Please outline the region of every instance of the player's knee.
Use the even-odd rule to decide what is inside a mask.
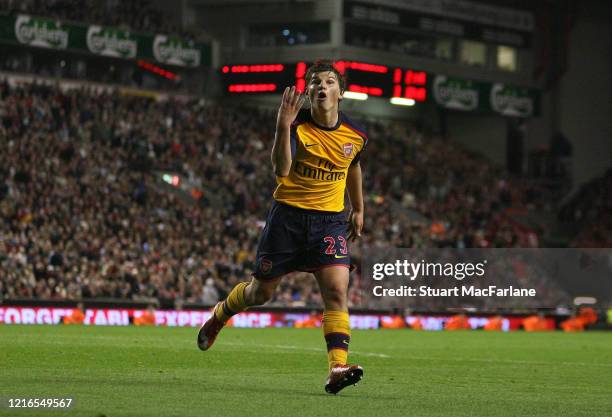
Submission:
[[[341,285],[333,285],[327,287],[323,293],[324,298],[326,303],[330,304],[341,305],[345,305],[347,296],[347,291],[345,287]]]
[[[255,306],[262,305],[270,301],[274,294],[275,289],[263,286],[258,286],[251,292],[250,303],[248,304]]]

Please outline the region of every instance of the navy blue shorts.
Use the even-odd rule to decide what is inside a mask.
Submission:
[[[348,251],[347,233],[348,223],[345,213],[324,212],[304,209],[294,207],[274,201],[268,215],[267,220],[258,245],[254,277],[261,280],[272,280],[294,271],[300,271],[313,272],[328,266],[337,265],[350,268],[350,257]]]

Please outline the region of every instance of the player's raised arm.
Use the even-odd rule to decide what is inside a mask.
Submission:
[[[292,161],[290,139],[290,131],[291,125],[297,116],[299,111],[304,103],[305,97],[296,91],[295,85],[291,88],[287,87],[284,91],[281,104],[278,112],[275,137],[271,155],[271,161],[275,175],[283,177],[289,174]]]

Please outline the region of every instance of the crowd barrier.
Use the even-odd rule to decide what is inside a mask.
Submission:
[[[139,322],[148,313],[151,318],[150,324],[158,326],[175,327],[198,327],[211,315],[209,310],[184,309],[180,310],[168,309],[147,310],[143,307],[129,307],[121,306],[116,308],[108,307],[88,307],[83,310],[82,324],[90,326],[128,326]],[[444,313],[426,312],[412,313],[404,315],[375,312],[371,313],[358,311],[350,313],[351,329],[367,329],[415,327],[416,321],[423,330],[444,330],[448,321],[458,313],[450,312]],[[258,311],[248,311],[235,316],[228,325],[241,328],[312,327],[320,327],[320,313],[303,309],[277,309],[269,311],[259,309]],[[27,306],[23,305],[0,305],[0,324],[58,325],[64,323],[75,311],[75,307],[42,305]],[[465,313],[466,327],[474,330],[483,329],[492,317],[497,317],[502,331],[520,330],[525,318],[533,315],[526,312],[517,314],[496,314],[478,313]],[[545,329],[552,330],[558,328],[559,322],[567,318],[567,315],[549,315],[541,317]]]

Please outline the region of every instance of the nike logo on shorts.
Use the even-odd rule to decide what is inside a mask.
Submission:
[[[310,144],[304,144],[305,147],[308,148],[310,147],[320,145],[316,143],[312,143]]]

